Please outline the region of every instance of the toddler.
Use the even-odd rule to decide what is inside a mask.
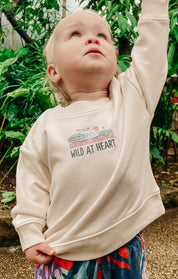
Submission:
[[[49,78],[56,89],[71,104],[67,106],[58,106],[44,112],[32,127],[21,148],[17,171],[17,204],[12,211],[13,223],[19,235],[22,247],[28,260],[36,265],[35,272],[35,278],[102,279],[139,279],[147,278],[145,263],[145,252],[142,231],[146,226],[163,214],[165,210],[160,197],[160,191],[156,183],[151,169],[149,157],[149,136],[150,126],[167,74],[167,45],[169,25],[168,14],[168,0],[142,0],[142,14],[138,24],[138,30],[139,36],[132,51],[132,62],[129,69],[115,77],[117,70],[117,62],[116,51],[112,41],[109,26],[106,21],[94,12],[86,10],[67,16],[59,22],[46,45],[45,52],[48,64],[47,71]]]

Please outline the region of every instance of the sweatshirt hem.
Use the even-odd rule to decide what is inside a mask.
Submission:
[[[48,244],[56,250],[56,255],[61,258],[69,260],[73,260],[77,261],[94,259],[108,254],[123,246],[138,234],[142,230],[148,225],[166,212],[161,200],[160,193],[156,193],[146,200],[141,207],[130,216],[119,222],[115,225],[111,227],[106,229],[100,233],[93,235],[95,236],[86,237],[82,239],[61,244],[52,243],[52,242]],[[48,238],[46,241],[48,242]],[[115,242],[113,241],[115,238]],[[122,232],[122,234],[119,233]]]

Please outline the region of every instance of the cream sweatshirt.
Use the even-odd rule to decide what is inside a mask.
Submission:
[[[96,101],[80,101],[65,107],[58,106],[44,112],[34,124],[20,150],[20,155],[17,170],[17,204],[12,211],[13,223],[19,235],[23,250],[41,242],[46,242],[56,250],[56,255],[62,258],[70,260],[88,260],[105,255],[117,249],[129,241],[140,231],[165,212],[160,195],[160,191],[156,183],[151,169],[149,157],[149,136],[150,126],[167,74],[167,47],[169,26],[168,11],[168,0],[143,0],[142,15],[138,24],[139,35],[132,52],[132,63],[128,70],[112,80],[109,90],[109,98],[103,98]]]

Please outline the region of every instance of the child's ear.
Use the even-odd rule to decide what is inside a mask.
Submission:
[[[49,64],[51,65],[48,65],[47,69],[47,73],[50,80],[55,83],[59,83],[60,79],[61,81],[61,76],[58,72],[53,64]]]

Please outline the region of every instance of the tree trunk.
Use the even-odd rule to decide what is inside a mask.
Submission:
[[[62,3],[62,17],[65,17],[66,15],[66,0],[63,0]]]
[[[14,16],[14,12],[11,10],[10,9],[6,10],[3,9],[3,13],[4,13],[11,24],[17,32],[22,38],[26,43],[28,43],[32,44],[33,42],[33,40],[29,37],[27,33],[19,28],[18,22],[16,20]]]

